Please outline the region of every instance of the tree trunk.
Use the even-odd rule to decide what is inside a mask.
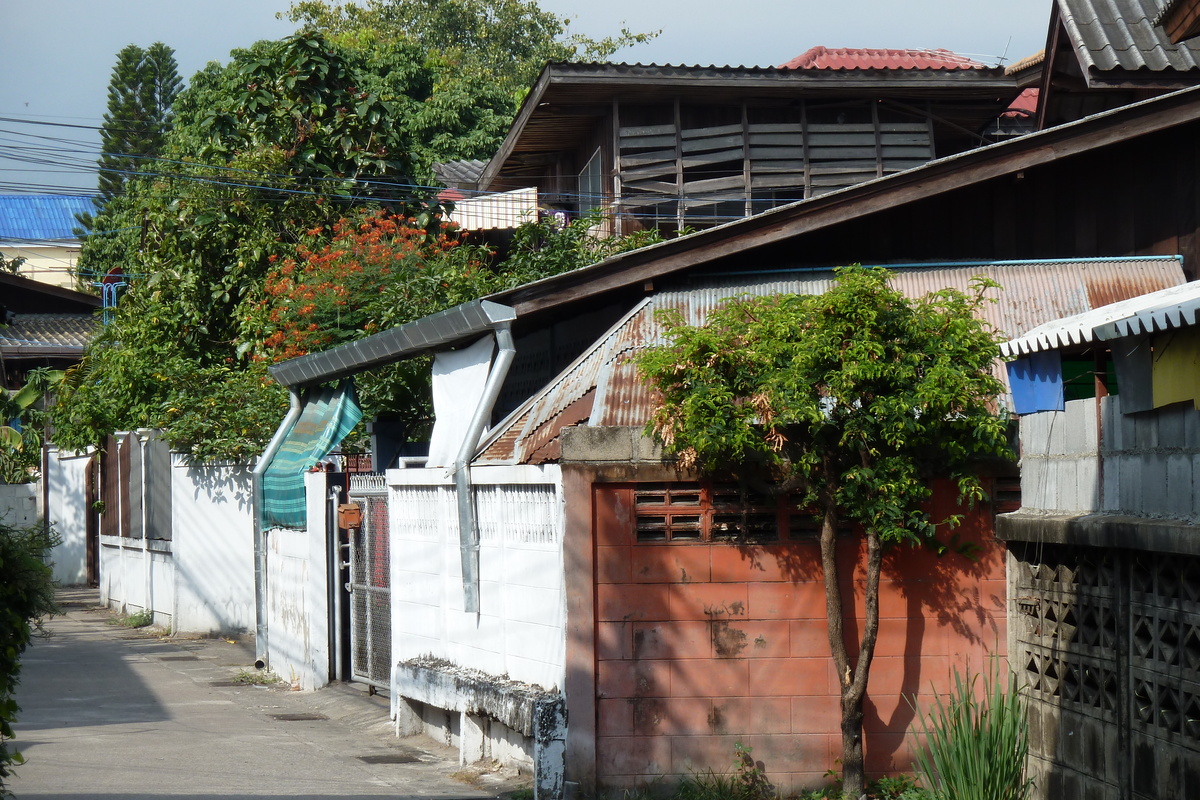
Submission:
[[[856,800],[864,794],[866,785],[862,730],[864,713],[863,708],[871,663],[877,638],[879,617],[878,595],[882,558],[882,543],[874,532],[867,532],[867,554],[865,596],[865,615],[857,657],[852,665],[846,643],[843,622],[843,600],[838,579],[838,562],[836,544],[837,514],[835,504],[826,500],[820,542],[827,611],[827,619],[831,652],[839,678],[842,745],[842,787],[846,797]],[[853,582],[850,586],[850,601],[853,608]]]

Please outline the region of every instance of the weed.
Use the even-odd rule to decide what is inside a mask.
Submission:
[[[242,670],[230,680],[234,683],[241,685],[250,685],[271,686],[276,685],[281,683],[281,679],[272,672],[265,670]]]
[[[735,747],[732,769],[719,772],[709,769],[702,772],[696,772],[682,781],[674,795],[674,800],[774,800],[778,793],[768,779],[762,767],[753,760],[751,748],[738,742]]]
[[[117,617],[113,620],[113,624],[128,628],[144,628],[153,625],[154,619],[153,611],[149,610],[143,610],[133,613],[124,615]]]
[[[505,796],[510,800],[534,800],[534,792],[532,788],[520,788],[509,793]]]

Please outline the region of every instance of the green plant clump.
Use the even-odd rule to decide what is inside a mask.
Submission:
[[[934,708],[927,714],[919,711],[917,731],[924,735],[928,750],[919,752],[915,764],[936,800],[1025,800],[1030,793],[1033,781],[1024,775],[1028,745],[1028,726],[1025,702],[1020,693],[1015,674],[1002,675],[999,659],[993,659],[984,673],[965,676],[955,671],[955,684],[947,701],[938,696]],[[982,678],[982,692],[975,691]]]
[[[9,745],[14,735],[13,724],[20,709],[14,698],[20,667],[19,659],[34,634],[41,630],[43,620],[59,611],[54,595],[55,588],[48,556],[59,539],[52,530],[39,525],[23,528],[0,524],[0,797],[12,795],[5,787],[13,765],[24,763],[22,756]]]

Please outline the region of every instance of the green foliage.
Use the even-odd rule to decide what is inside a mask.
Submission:
[[[0,273],[16,274],[27,259],[19,256],[9,259],[4,257],[3,253],[0,253]]]
[[[40,469],[45,414],[40,407],[43,398],[60,384],[63,378],[63,372],[39,368],[28,373],[25,384],[20,390],[10,391],[0,388],[0,484],[18,484],[36,481]]]
[[[444,54],[446,68],[470,79],[482,77],[491,81],[514,100],[514,109],[547,62],[603,60],[620,49],[652,40],[658,33],[634,33],[623,27],[617,36],[597,39],[569,32],[570,19],[540,9],[535,1],[524,0],[367,0],[365,4],[302,0],[291,5],[286,17],[339,37],[374,46],[401,41],[414,41],[427,52]]]
[[[920,712],[915,730],[923,735],[928,749],[918,752],[916,764],[925,781],[931,786],[933,800],[1023,800],[1030,795],[1033,780],[1025,778],[1025,766],[1028,749],[1028,726],[1025,703],[1020,693],[1016,676],[993,657],[984,673],[964,676],[956,670],[954,688],[946,701],[938,696],[934,707],[927,712]]]
[[[22,764],[24,758],[9,745],[14,736],[13,727],[20,709],[14,698],[20,670],[19,659],[35,633],[40,630],[44,618],[58,612],[54,597],[54,585],[48,560],[52,549],[58,542],[56,536],[40,525],[28,528],[17,528],[0,523],[0,795],[8,795],[5,785],[14,765]]]
[[[118,617],[114,617],[109,623],[127,628],[136,629],[144,628],[153,625],[153,619],[154,615],[152,611],[147,609]]]
[[[800,490],[804,504],[822,509],[830,498],[840,519],[861,525],[887,542],[917,541],[933,534],[935,526],[923,509],[935,473],[954,477],[965,500],[981,499],[982,489],[973,469],[980,458],[1008,456],[1005,421],[991,410],[1003,387],[990,371],[997,354],[995,334],[974,316],[989,285],[980,281],[971,297],[948,289],[913,301],[888,286],[885,269],[839,269],[836,283],[823,295],[791,295],[735,300],[712,314],[706,327],[688,327],[677,312],[664,315],[669,345],[648,350],[638,362],[643,375],[662,396],[648,429],[678,454],[683,466],[712,470],[734,465],[734,469],[770,468],[782,483]]]
[[[731,768],[718,772],[710,768],[700,772],[695,772],[682,781],[673,795],[673,800],[773,800],[779,795],[759,765],[753,760],[751,748],[737,741]]]

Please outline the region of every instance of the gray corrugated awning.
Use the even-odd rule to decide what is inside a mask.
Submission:
[[[290,388],[323,383],[347,377],[353,374],[468,341],[493,330],[496,324],[515,320],[516,314],[512,308],[485,300],[474,300],[429,316],[323,352],[314,353],[279,363],[270,367],[271,374],[281,385]]]

